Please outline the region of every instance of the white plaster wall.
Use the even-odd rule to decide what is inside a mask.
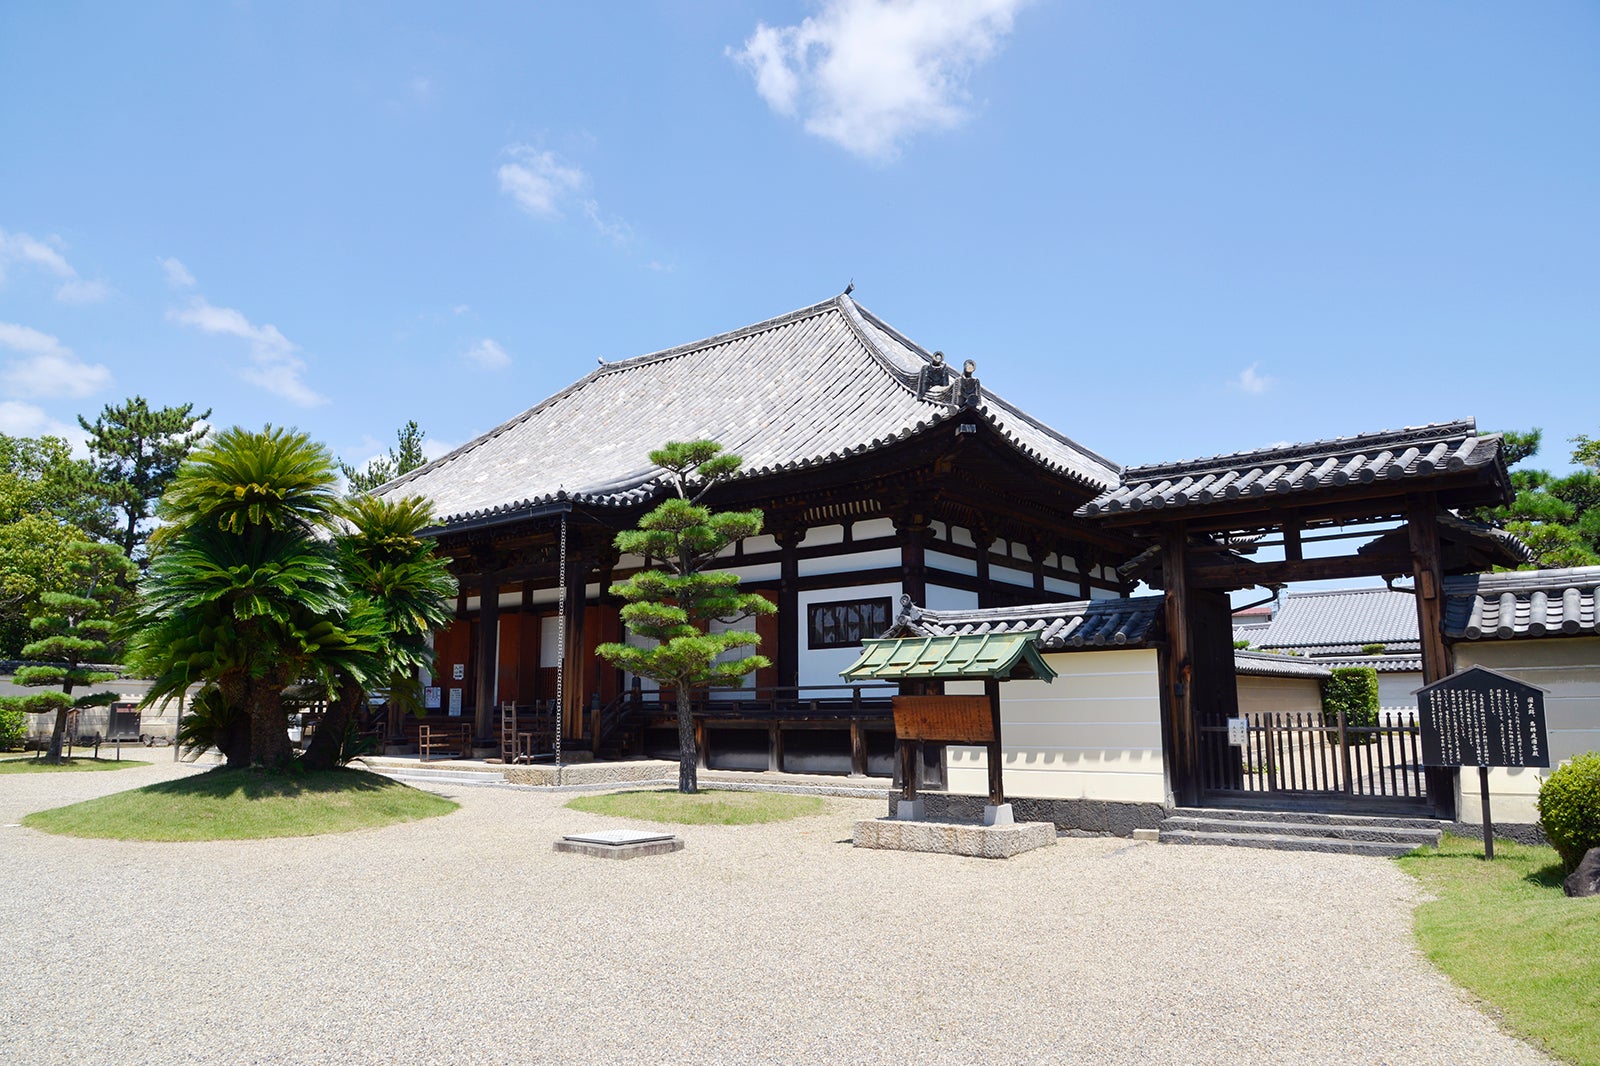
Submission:
[[[1080,587],[1077,581],[1069,581],[1047,575],[1044,582],[1046,591],[1052,597],[1059,597],[1066,600],[1075,600],[1079,598]]]
[[[1053,682],[1011,681],[1001,683],[1003,783],[1007,796],[1163,803],[1169,793],[1163,755],[1156,651],[1150,649],[1046,654],[1045,659],[1059,674]],[[948,746],[945,753],[950,792],[980,795],[988,793],[986,751],[983,747]],[[981,682],[946,686],[947,693],[982,693]]]
[[[815,603],[887,597],[891,600],[891,623],[903,588],[898,582],[854,587],[806,591],[798,594],[798,625],[799,635],[798,682],[800,686],[842,686],[835,690],[807,692],[807,696],[848,695],[850,691],[839,674],[860,659],[861,648],[812,649],[808,647],[807,624],[810,606]]]
[[[855,572],[860,570],[890,567],[899,568],[901,564],[901,553],[896,547],[871,551],[798,560],[798,572],[801,577]]]
[[[869,539],[894,536],[896,532],[893,520],[886,518],[880,518],[856,522],[852,527],[851,532],[852,540],[857,541]]]
[[[1573,637],[1465,642],[1454,645],[1457,670],[1480,664],[1546,690],[1545,711],[1552,769],[1561,762],[1590,751],[1600,750],[1600,638]],[[1490,768],[1489,781],[1492,820],[1508,822],[1537,822],[1537,790],[1548,772],[1532,768]],[[1481,822],[1481,802],[1477,771],[1468,768],[1459,774],[1457,808],[1460,821]]]
[[[979,607],[977,591],[952,588],[931,584],[927,586],[927,602],[925,606],[934,611],[974,610]],[[898,600],[895,606],[895,614],[899,612]]]
[[[939,569],[944,571],[976,577],[978,570],[977,560],[930,550],[925,553],[925,566],[930,569]]]

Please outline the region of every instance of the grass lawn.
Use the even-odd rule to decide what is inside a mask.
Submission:
[[[822,813],[827,807],[822,797],[763,792],[707,791],[686,795],[673,790],[634,791],[577,797],[566,804],[570,809],[660,823],[703,825],[738,825],[780,821]]]
[[[7,754],[0,756],[0,774],[47,772],[65,772],[110,770],[149,765],[146,761],[128,759],[118,760],[75,757],[58,764],[49,764],[30,753],[26,755]]]
[[[366,771],[345,769],[279,776],[248,770],[217,770],[24,816],[23,826],[69,836],[149,841],[191,841],[316,835],[365,829],[445,814],[458,809],[457,803]]]
[[[1493,1007],[1509,1030],[1570,1063],[1600,1066],[1600,898],[1570,899],[1563,894],[1561,864],[1553,849],[1496,841],[1494,862],[1482,860],[1482,841],[1447,836],[1441,847],[1398,860],[1436,899],[1419,906],[1414,921],[1422,951],[1449,976]]]

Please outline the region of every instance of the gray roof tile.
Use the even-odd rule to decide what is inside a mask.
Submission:
[[[1391,650],[1419,650],[1416,603],[1412,595],[1381,587],[1286,594],[1267,632],[1253,641],[1263,649],[1290,648],[1327,654],[1354,654],[1367,644],[1381,643]]]
[[[1597,588],[1600,584],[1600,566],[1538,571],[1518,571],[1447,578],[1443,584],[1447,598],[1444,621],[1446,638],[1453,640],[1532,638],[1556,636],[1600,636],[1600,605],[1597,601]]]
[[[1445,473],[1483,468],[1499,462],[1499,435],[1478,436],[1473,419],[1276,447],[1177,462],[1126,468],[1122,481],[1080,508],[1077,513],[1085,517],[1133,511],[1179,509],[1226,500],[1306,492],[1349,484],[1394,480],[1417,481]]]
[[[1236,650],[1234,654],[1236,674],[1246,676],[1325,679],[1332,676],[1327,664],[1301,657],[1240,650]]]
[[[416,494],[431,500],[442,525],[501,518],[562,501],[596,505],[630,505],[652,497],[661,486],[645,456],[669,439],[711,438],[744,459],[743,478],[823,464],[885,446],[957,415],[947,396],[953,386],[918,392],[919,375],[933,357],[844,295],[719,336],[607,365],[457,450],[376,490],[381,494]],[[976,411],[1019,451],[1042,467],[1099,491],[1116,482],[1120,468],[984,390]]]
[[[1142,647],[1153,637],[1165,599],[1159,595],[1133,598],[1047,603],[1013,607],[947,611],[926,610],[902,598],[902,612],[886,636],[890,637],[1035,632],[1041,649],[1047,651]]]

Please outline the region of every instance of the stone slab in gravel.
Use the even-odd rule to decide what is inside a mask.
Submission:
[[[668,826],[691,845],[675,855],[622,864],[551,852],[550,841],[569,833],[646,824],[563,809],[564,795],[521,790],[438,787],[463,807],[443,818],[345,835],[234,843],[150,844],[68,840],[17,828],[0,829],[0,876],[8,911],[0,976],[0,1062],[11,1063],[906,1063],[1346,1063],[1533,1064],[1548,1060],[1502,1032],[1420,957],[1409,935],[1416,885],[1390,861],[1074,838],[1004,861],[852,848],[852,823],[881,814],[881,802],[830,798],[825,814],[758,827]],[[121,773],[0,778],[0,822],[72,794],[142,783]]]

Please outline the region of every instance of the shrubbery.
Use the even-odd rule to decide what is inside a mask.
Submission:
[[[1374,727],[1378,725],[1379,693],[1377,673],[1373,667],[1336,667],[1331,670],[1331,677],[1323,684],[1322,699],[1325,726],[1336,727],[1340,710],[1344,711],[1347,728]],[[1363,740],[1376,734],[1363,734]]]
[[[1568,872],[1574,870],[1589,849],[1600,847],[1600,752],[1591,752],[1574,758],[1556,769],[1542,785],[1538,799],[1540,823],[1546,837],[1561,857]]]
[[[28,716],[26,712],[0,708],[0,751],[8,751],[22,748],[25,742],[28,724]]]

